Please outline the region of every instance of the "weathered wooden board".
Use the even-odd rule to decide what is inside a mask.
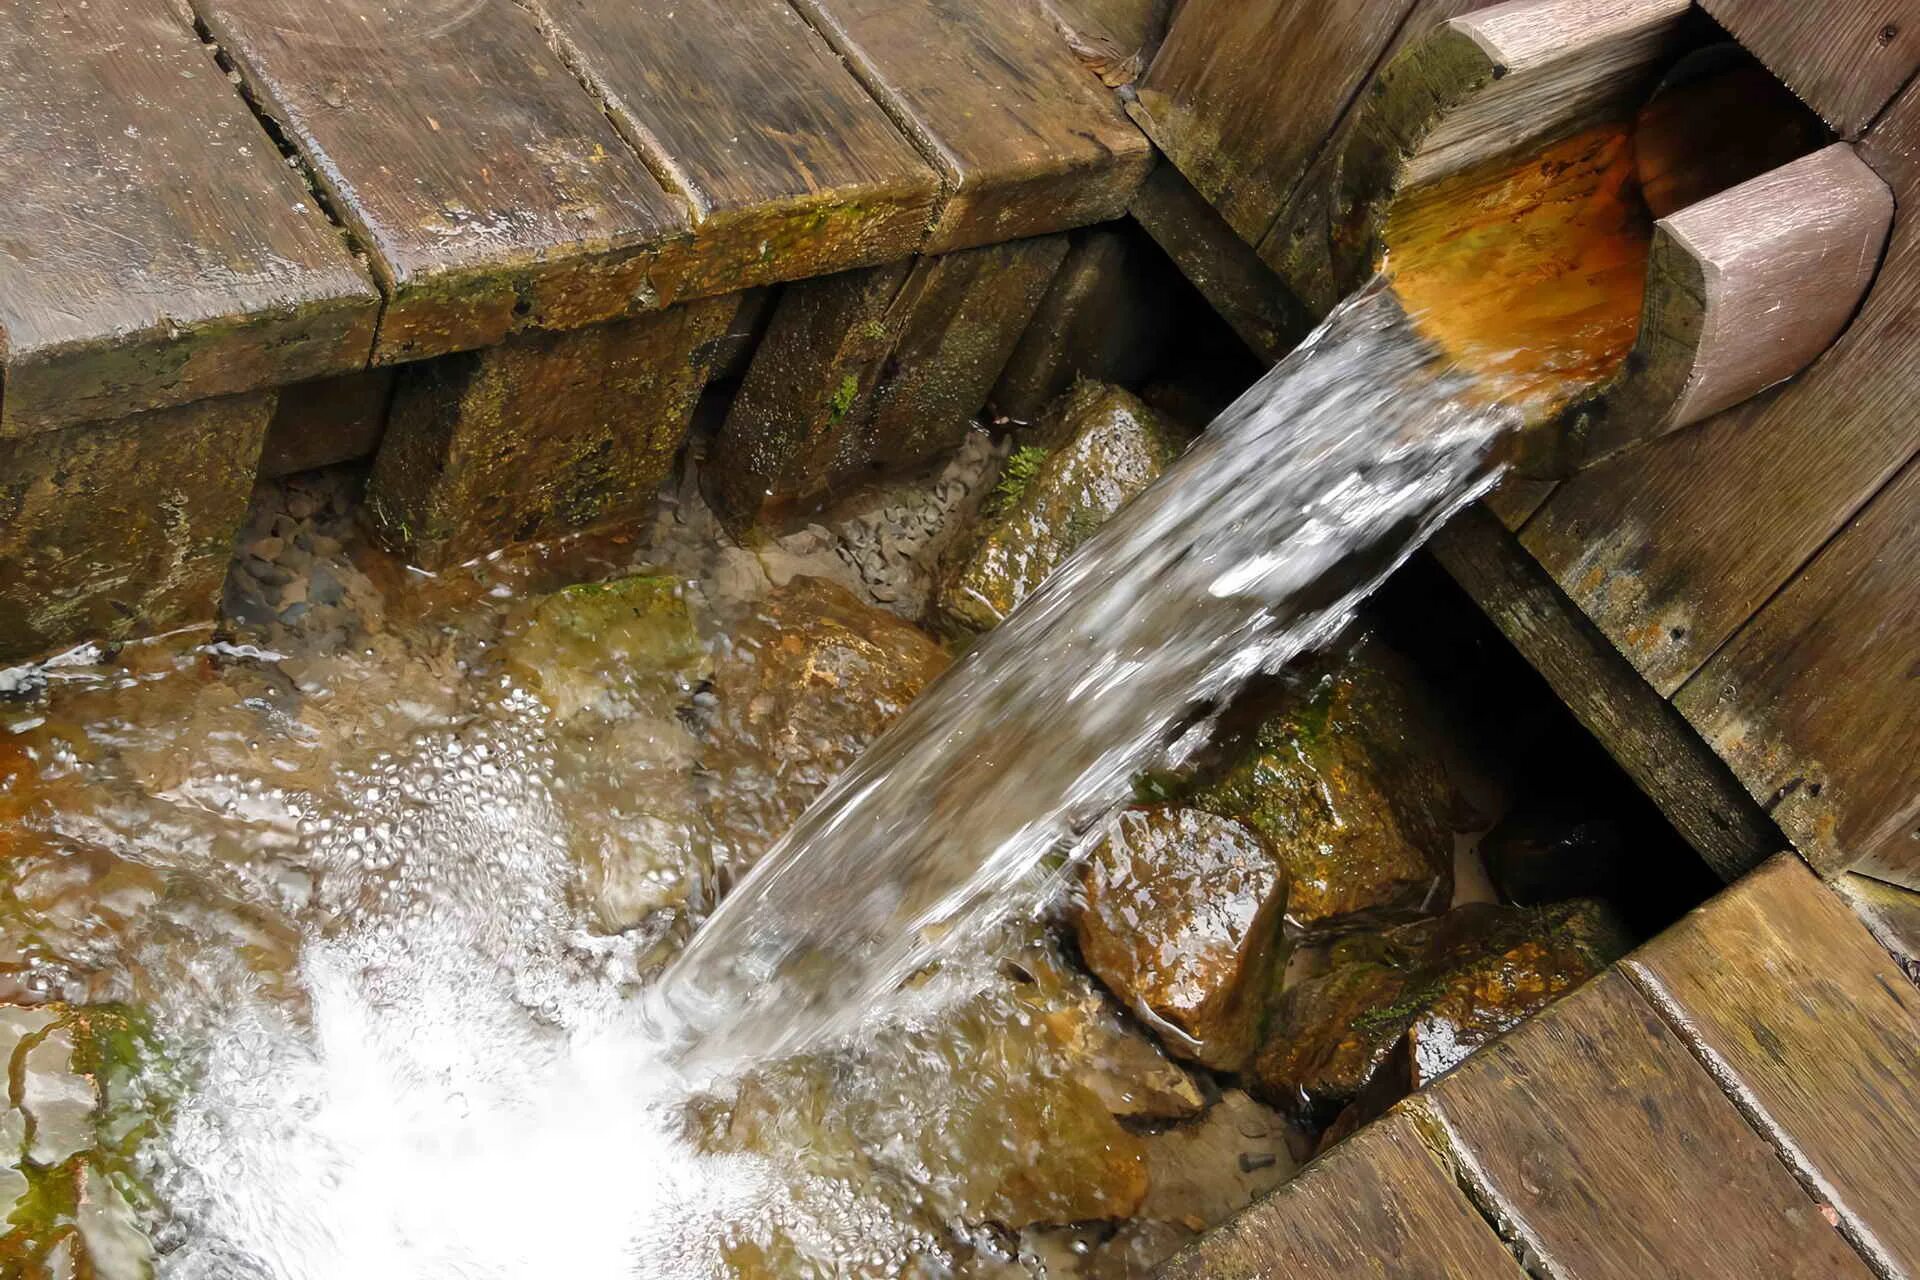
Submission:
[[[1137,387],[1162,353],[1172,322],[1163,282],[1172,274],[1152,247],[1120,230],[1097,227],[1077,237],[1008,361],[990,400],[994,413],[1022,423],[1036,421],[1047,407],[1081,378]]]
[[[1911,0],[1823,0],[1818,4],[1799,0],[1701,0],[1705,9],[1844,137],[1856,138],[1920,67],[1920,5]]]
[[[527,334],[481,352],[459,353],[403,368],[368,490],[367,512],[385,541],[428,569],[459,562],[508,544],[564,534],[639,513],[671,469],[720,340],[739,302],[737,295],[686,302],[669,310],[571,332]]]
[[[1432,542],[1433,554],[1546,680],[1579,721],[1599,740],[1691,845],[1723,878],[1731,880],[1783,846],[1785,840],[1732,774],[1673,706],[1656,695],[1487,511],[1470,508],[1445,526]]]
[[[1323,143],[1407,15],[1413,0],[1185,0],[1139,89],[1132,112],[1160,148],[1242,239],[1257,245],[1274,224]]]
[[[880,263],[912,255],[924,238],[941,188],[939,178],[827,44],[786,0],[534,0],[544,26],[567,60],[603,101],[620,131],[692,208],[695,235],[683,252],[690,261],[681,295],[723,292]]]
[[[1920,613],[1920,462],[1914,462],[1681,689],[1674,702],[1771,812],[1783,831],[1823,874],[1853,869],[1920,889],[1920,686],[1915,669]]]
[[[1915,1170],[1920,1168],[1920,990],[1916,990],[1843,903],[1792,854],[1782,854],[1663,933],[1625,962],[1626,973],[1702,1060],[1805,1183],[1836,1210],[1850,1239],[1888,1275],[1920,1275],[1920,1214],[1914,1213]]]
[[[1914,983],[1920,984],[1920,892],[1855,873],[1843,873],[1833,879],[1830,886],[1844,898],[1872,935]]]
[[[1237,235],[1205,198],[1171,165],[1161,164],[1151,173],[1135,197],[1129,211],[1248,348],[1265,361],[1277,362],[1312,329],[1312,319],[1284,282],[1260,258],[1256,251]]]
[[[1489,6],[1499,0],[1416,0],[1402,24],[1360,85],[1335,127],[1331,129],[1271,229],[1258,246],[1260,254],[1315,314],[1324,315],[1338,300],[1330,241],[1332,209],[1338,184],[1338,163],[1357,105],[1365,101],[1384,68],[1400,50],[1451,17]]]
[[[1423,1140],[1407,1112],[1395,1110],[1333,1148],[1270,1197],[1247,1210],[1166,1266],[1162,1280],[1258,1280],[1283,1276],[1293,1280],[1347,1280],[1358,1275],[1388,1280],[1521,1280],[1519,1264],[1460,1191],[1448,1169]]]
[[[275,394],[269,391],[220,398],[47,432],[0,444],[0,664],[87,640],[121,640],[212,620],[246,507]]]
[[[314,381],[284,388],[270,423],[260,461],[260,474],[269,479],[372,456],[381,442],[397,376],[394,368],[376,368]]]
[[[1780,1280],[1866,1280],[1872,1274],[1699,1064],[1622,975],[1608,972],[1476,1055],[1417,1099],[1446,1138],[1475,1196],[1532,1260],[1538,1273],[1560,1280],[1643,1280],[1647,1277],[1771,1277]]]
[[[1038,0],[1050,12],[1064,39],[1094,74],[1111,87],[1132,83],[1144,72],[1165,34],[1173,7],[1173,0]]]
[[[1831,350],[1796,381],[1703,423],[1596,466],[1562,485],[1522,533],[1523,543],[1659,692],[1670,696],[1914,453],[1915,331],[1920,324],[1920,218],[1898,217],[1884,265],[1859,315]],[[1893,188],[1903,210],[1920,198],[1920,90],[1909,90],[1861,150]]]
[[[291,173],[187,22],[164,0],[49,0],[4,6],[0,21],[0,439],[361,367],[370,345],[379,296],[295,174]]]
[[[1558,482],[1509,475],[1483,501],[1483,505],[1511,532],[1518,532],[1551,495]]]
[[[1152,163],[1152,148],[1055,30],[1050,16],[1034,3],[979,3],[975,0],[793,0],[845,57],[874,95],[941,172],[948,194],[924,249],[932,254],[1057,231],[1119,217]]]
[[[389,298],[375,347],[376,362],[394,362],[491,345],[516,330],[571,328],[656,307],[673,296],[676,282],[652,275],[655,251],[686,235],[689,213],[650,174],[515,0],[425,0],[403,5],[373,0],[194,0],[194,8],[241,73],[251,93],[301,151],[340,215],[367,249]]]

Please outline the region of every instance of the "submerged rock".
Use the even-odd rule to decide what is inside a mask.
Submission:
[[[1364,1094],[1372,1112],[1449,1071],[1472,1052],[1602,970],[1628,948],[1629,940],[1606,906],[1583,899],[1538,909],[1472,903],[1433,920],[1342,940],[1333,950],[1330,972],[1298,984],[1283,995],[1250,1073],[1256,1092],[1317,1128]]]
[[[1258,1044],[1267,996],[1284,954],[1280,929],[1288,892],[1286,871],[1262,836],[1246,824],[1193,809],[1160,807],[1124,811],[1081,869],[1082,903],[1073,917],[1076,935],[1087,966],[1136,1014],[1160,1029],[1171,1051],[1219,1070],[1236,1070]]]
[[[525,626],[505,644],[508,668],[535,689],[561,722],[592,706],[615,715],[635,698],[663,701],[669,709],[709,673],[710,662],[677,578],[644,574],[568,587],[540,598],[533,606]]]
[[[950,655],[928,635],[889,613],[863,603],[844,587],[818,578],[798,577],[766,596],[755,616],[737,628],[714,673],[709,768],[713,778],[711,815],[719,861],[731,872],[745,871],[806,807],[951,661]]]
[[[1166,421],[1123,389],[1085,381],[1074,388],[1044,435],[1051,445],[1031,446],[1012,455],[1001,487],[991,499],[981,529],[940,586],[940,609],[947,620],[965,630],[984,631],[998,624],[1124,502],[1156,479],[1182,448],[1179,436]]]
[[[1169,1129],[1146,1139],[1150,1187],[1140,1212],[1145,1219],[1174,1223],[1197,1232],[1218,1224],[1289,1179],[1298,1168],[1287,1142],[1288,1128],[1281,1116],[1240,1090],[1231,1089],[1198,1122]]]
[[[1453,892],[1452,787],[1408,690],[1385,651],[1368,644],[1291,690],[1284,706],[1260,724],[1244,751],[1190,801],[1197,807],[1245,822],[1268,838],[1292,875],[1286,919],[1301,933],[1317,934],[1411,919],[1445,906]]]

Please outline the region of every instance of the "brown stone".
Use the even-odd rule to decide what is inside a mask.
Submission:
[[[265,393],[230,397],[36,434],[9,442],[0,456],[0,663],[86,640],[123,640],[213,619],[236,532],[242,523],[274,397]]]
[[[640,513],[668,474],[687,431],[717,340],[724,335],[739,301],[736,294],[582,330],[519,336],[492,348],[426,360],[403,369],[368,491],[367,511],[383,541],[429,569],[460,562],[511,543],[552,537]]]
[[[1258,1093],[1317,1127],[1330,1121],[1339,1108],[1362,1098],[1366,1115],[1377,1114],[1399,1098],[1446,1073],[1483,1045],[1595,975],[1626,950],[1628,938],[1608,909],[1593,900],[1578,900],[1538,909],[1471,903],[1433,920],[1344,940],[1333,949],[1331,971],[1284,993],[1251,1073]],[[1343,1132],[1363,1117],[1342,1117]]]
[[[1089,858],[1080,878],[1085,899],[1073,919],[1081,952],[1089,968],[1137,1014],[1158,1028],[1171,1051],[1223,1071],[1237,1068],[1258,1043],[1266,996],[1284,952],[1279,931],[1287,897],[1287,874],[1265,841],[1248,826],[1196,810],[1164,807],[1123,812]]]
[[[982,631],[998,624],[1121,505],[1157,479],[1183,446],[1178,434],[1162,417],[1120,388],[1088,382],[1079,384],[1046,425],[1041,437],[1051,443],[1027,446],[1012,456],[998,490],[989,499],[981,528],[940,585],[940,607],[947,622],[960,630]]]
[[[753,617],[732,631],[732,643],[717,663],[713,681],[716,712],[709,733],[709,768],[715,776],[713,821],[717,858],[730,869],[745,870],[825,786],[951,662],[948,653],[922,631],[823,579],[800,576],[767,596]]]
[[[1445,905],[1452,893],[1452,789],[1408,688],[1385,651],[1371,644],[1299,680],[1276,713],[1259,726],[1247,747],[1192,803],[1242,821],[1267,836],[1292,873],[1287,921],[1306,934],[1411,919]]]
[[[1196,1231],[1217,1225],[1290,1178],[1298,1166],[1288,1146],[1288,1126],[1281,1116],[1238,1089],[1231,1089],[1197,1122],[1175,1127],[1146,1139],[1150,1189],[1140,1211],[1146,1219],[1176,1223]]]

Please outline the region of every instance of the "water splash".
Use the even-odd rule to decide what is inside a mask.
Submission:
[[[1084,544],[1001,626],[987,635],[823,794],[712,915],[653,992],[666,1020],[690,1029],[683,1060],[718,1068],[766,1055],[794,1052],[858,1033],[910,975],[975,940],[994,921],[1031,908],[1048,887],[1044,867],[1128,797],[1134,776],[1157,759],[1197,741],[1196,723],[1243,681],[1329,639],[1367,595],[1446,518],[1491,485],[1490,446],[1517,421],[1474,381],[1446,369],[1379,281],[1343,303],[1314,335],[1238,400],[1163,477]]]

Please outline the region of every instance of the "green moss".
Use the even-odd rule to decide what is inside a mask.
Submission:
[[[991,518],[1013,507],[1034,481],[1050,453],[1045,447],[1031,445],[1019,448],[1010,455],[1003,467],[998,483],[984,504],[981,512],[982,518]]]
[[[851,410],[859,395],[859,380],[857,375],[850,373],[845,375],[829,402],[829,422],[834,425],[840,424]]]

